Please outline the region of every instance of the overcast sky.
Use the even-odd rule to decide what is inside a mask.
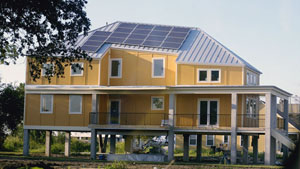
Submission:
[[[275,85],[285,90],[294,94],[300,95],[300,0],[198,0],[183,0],[179,1],[173,0],[150,0],[146,1],[136,0],[111,0],[107,1],[89,0],[86,10],[89,18],[91,19],[92,29],[104,26],[106,22],[111,23],[117,21],[139,22],[146,23],[161,24],[183,26],[199,27],[254,66],[262,72],[261,81],[261,85]],[[25,72],[24,59],[20,59],[16,65],[4,66],[0,65],[0,76],[3,82],[24,82],[25,76]]]

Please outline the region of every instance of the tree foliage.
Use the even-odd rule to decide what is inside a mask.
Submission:
[[[8,134],[15,130],[22,120],[23,119],[24,105],[24,84],[20,84],[20,86],[16,87],[10,84],[8,85],[3,86],[0,90],[0,149],[2,146],[3,142]]]
[[[15,63],[17,58],[27,56],[31,58],[29,62],[30,69],[30,73],[34,80],[40,77],[41,71],[44,63],[51,63],[55,66],[53,70],[48,68],[46,75],[50,81],[50,77],[55,76],[60,77],[64,75],[64,67],[70,65],[74,68],[79,66],[77,65],[73,65],[72,62],[80,59],[85,59],[91,62],[91,58],[83,51],[78,47],[76,47],[75,43],[80,33],[87,34],[90,26],[90,21],[87,17],[84,10],[87,0],[6,0],[0,0],[0,63],[3,64]]]

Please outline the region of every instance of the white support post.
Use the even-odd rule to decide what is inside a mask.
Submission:
[[[202,152],[202,134],[197,134],[197,157],[196,157],[198,162],[202,161],[201,160]]]
[[[98,112],[98,95],[96,94],[92,94],[92,112]]]
[[[51,139],[52,131],[46,131],[46,136],[45,140],[46,138],[45,143],[45,156],[50,157],[51,155]]]
[[[174,158],[174,122],[175,106],[175,96],[174,94],[170,94],[169,97],[169,116],[168,120],[169,124],[168,139],[168,161],[172,161]]]
[[[65,149],[64,153],[65,157],[69,157],[70,155],[70,148],[71,136],[71,132],[70,131],[66,131],[65,134]]]
[[[183,134],[184,139],[184,143],[183,147],[184,147],[183,157],[183,161],[187,162],[188,160],[189,162],[189,134]]]
[[[22,130],[24,131],[23,142],[23,156],[28,156],[29,154],[29,138],[30,140],[29,133],[30,131],[27,129]]]
[[[256,164],[257,164],[258,160],[258,137],[260,136],[252,136],[252,140],[253,152],[253,163]]]
[[[277,107],[276,96],[272,95],[271,93],[267,93],[265,96],[266,103],[265,122],[265,165],[274,165],[276,160],[276,139],[271,135],[271,131],[276,128],[276,121]]]
[[[237,160],[237,102],[238,98],[237,97],[237,93],[232,93],[231,96],[231,164],[236,164]]]
[[[91,129],[91,143],[90,147],[91,145],[90,149],[91,155],[90,153],[90,158],[94,160],[95,158],[96,160],[96,141],[97,133],[96,129]]]
[[[288,107],[289,105],[288,100],[284,99],[283,108],[284,106],[283,113],[285,115],[284,120],[284,128],[286,136],[288,136],[288,132],[289,116]],[[283,148],[283,161],[286,161],[288,158],[288,151],[289,151],[287,147],[286,146],[282,144]]]

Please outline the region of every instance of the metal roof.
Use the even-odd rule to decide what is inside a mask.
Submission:
[[[122,49],[143,51],[173,54],[179,55],[175,61],[179,64],[187,64],[210,65],[237,66],[244,66],[258,73],[262,73],[260,71],[220,43],[205,32],[199,28],[195,28],[191,27],[191,30],[187,38],[183,43],[179,50],[160,48],[156,48],[141,46],[134,45],[116,44],[106,44],[101,47],[96,53],[89,53],[90,56],[94,58],[101,58],[106,52],[110,48],[117,48]],[[118,21],[99,28],[94,30],[90,31],[87,36],[80,35],[77,41],[76,46],[82,46],[89,38],[95,31],[106,31],[111,32],[118,27],[119,23],[126,23]],[[154,25],[153,23],[148,25]]]

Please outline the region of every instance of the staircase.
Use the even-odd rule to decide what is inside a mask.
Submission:
[[[293,141],[286,136],[282,131],[276,129],[272,129],[271,134],[274,138],[279,141],[291,150],[292,150],[296,147]]]

